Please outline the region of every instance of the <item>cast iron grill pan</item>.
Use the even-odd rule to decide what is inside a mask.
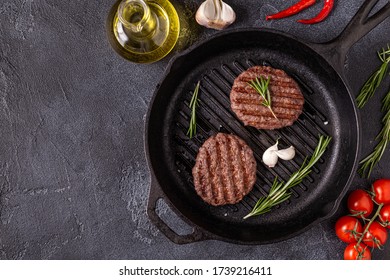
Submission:
[[[326,214],[322,209],[338,197],[328,192],[329,181],[333,179],[332,173],[342,174],[344,165],[340,156],[340,139],[344,138],[349,142],[346,146],[356,146],[353,142],[355,137],[348,137],[356,133],[356,119],[342,121],[342,113],[348,116],[354,116],[352,108],[341,108],[345,103],[350,102],[348,92],[339,93],[339,89],[343,87],[339,77],[334,76],[335,83],[329,83],[327,78],[330,73],[317,66],[316,71],[322,71],[322,79],[303,61],[294,54],[286,54],[285,49],[292,45],[284,45],[280,41],[280,51],[260,46],[249,41],[243,46],[228,46],[225,42],[226,38],[221,37],[217,47],[210,47],[215,53],[199,51],[199,55],[186,59],[197,63],[185,69],[180,67],[181,79],[175,75],[171,78],[174,83],[163,88],[166,84],[161,85],[160,90],[164,91],[165,104],[158,105],[166,108],[165,115],[155,120],[161,122],[153,126],[161,132],[152,138],[158,142],[153,145],[161,156],[157,160],[156,177],[163,177],[170,182],[160,184],[168,187],[166,192],[175,205],[192,206],[188,210],[201,226],[216,234],[226,237],[233,236],[241,241],[251,231],[261,238],[280,236],[293,231],[298,227],[305,226],[305,222]],[[292,126],[277,130],[261,130],[244,126],[231,110],[229,96],[234,79],[243,71],[253,65],[267,65],[284,70],[298,82],[305,98],[304,110],[298,121]],[[191,170],[195,163],[195,158],[199,148],[206,139],[220,131],[233,134],[243,138],[253,151],[258,164],[257,173],[257,180],[253,191],[238,204],[230,206],[215,207],[207,204],[197,195],[194,189]],[[301,165],[305,157],[314,151],[319,134],[331,135],[333,139],[330,148],[307,180],[293,191],[292,199],[267,215],[246,220],[242,219],[250,210],[261,196],[267,194],[275,176],[285,180]],[[280,137],[280,147],[294,146],[297,150],[297,157],[292,162],[280,161],[276,168],[270,169],[261,163],[261,157],[266,148],[274,144]],[[197,80],[201,81],[197,113],[198,133],[191,141],[186,134],[189,124],[190,114],[189,103]],[[247,34],[240,32],[232,36],[253,37],[258,34]],[[235,42],[239,39],[232,38],[226,42]],[[341,163],[337,167],[334,158]],[[221,45],[226,49],[220,53]],[[344,124],[343,132],[338,130]],[[355,126],[355,132],[349,128]],[[327,179],[319,180],[319,176]]]
[[[343,78],[327,60],[310,46],[284,34],[269,30],[247,29],[222,34],[194,48],[183,55],[176,58],[155,94],[150,107],[147,123],[146,146],[152,177],[152,184],[148,212],[152,220],[169,238],[178,243],[183,243],[211,238],[240,243],[268,243],[282,240],[295,235],[334,212],[356,169],[360,136],[359,121],[353,99]],[[229,96],[234,79],[248,68],[256,65],[266,65],[283,70],[297,81],[305,98],[303,113],[292,126],[276,130],[260,130],[244,125],[231,110]],[[197,152],[206,139],[220,131],[240,136],[252,149],[257,162],[257,179],[253,189],[239,204],[215,207],[204,202],[195,192],[191,171],[194,165]],[[331,144],[310,175],[300,185],[293,188],[291,198],[267,214],[243,220],[243,216],[249,213],[259,198],[267,194],[275,177],[286,181],[301,165],[306,157],[311,155],[318,142],[319,134],[332,136]],[[160,198],[164,199],[181,218],[194,227],[194,233],[181,237],[171,231],[155,213],[155,203]],[[261,157],[266,149],[278,140],[280,149],[293,145],[298,152],[293,161],[279,161],[275,168],[271,169],[262,164]],[[191,139],[186,135],[190,118],[189,103],[197,81],[201,82],[197,112],[197,135]]]

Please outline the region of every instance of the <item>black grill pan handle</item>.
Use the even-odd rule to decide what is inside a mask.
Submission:
[[[324,56],[340,74],[343,74],[346,56],[350,48],[358,41],[367,34],[374,28],[388,17],[390,16],[390,1],[377,12],[373,15],[369,17],[370,12],[379,0],[365,0],[365,1],[351,20],[339,36],[328,42],[320,44],[313,44],[314,49]]]
[[[147,209],[147,213],[150,219],[155,226],[169,239],[173,242],[177,244],[186,244],[195,242],[210,239],[203,231],[197,227],[193,227],[193,232],[189,234],[185,235],[179,235],[166,224],[160,217],[156,211],[157,202],[161,199],[164,199],[166,203],[168,201],[162,191],[156,180],[152,174],[151,187]],[[172,209],[174,209],[172,205],[168,204]]]

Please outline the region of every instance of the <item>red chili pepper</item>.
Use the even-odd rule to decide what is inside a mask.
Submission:
[[[303,19],[297,21],[304,24],[313,24],[318,23],[324,20],[329,14],[332,10],[334,4],[334,0],[325,0],[323,9],[319,12],[319,14],[314,17],[310,19]]]
[[[274,19],[278,19],[288,17],[298,13],[299,12],[315,4],[316,0],[300,0],[299,2],[291,6],[290,7],[275,14],[267,16],[266,19],[267,20]]]

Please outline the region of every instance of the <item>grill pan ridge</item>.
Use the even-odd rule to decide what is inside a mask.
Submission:
[[[145,147],[151,174],[151,188],[148,207],[148,214],[153,223],[171,240],[179,244],[208,239],[214,239],[243,244],[264,244],[280,241],[295,236],[333,214],[356,172],[360,140],[359,116],[348,86],[340,70],[344,62],[339,55],[331,55],[338,43],[348,48],[367,32],[367,27],[358,36],[341,38],[326,45],[306,44],[286,34],[269,30],[248,29],[225,32],[188,50],[171,61],[165,76],[152,98],[146,122]],[[229,95],[234,79],[242,72],[256,64],[282,69],[297,82],[305,98],[303,111],[299,118],[292,126],[274,130],[260,130],[243,125],[231,109]],[[252,148],[257,164],[257,179],[253,190],[238,204],[214,207],[207,204],[195,193],[191,171],[198,151],[205,140],[219,132],[234,134],[241,138]],[[306,157],[311,155],[315,148],[320,134],[332,135],[331,144],[319,162],[313,167],[312,172],[301,184],[293,188],[291,198],[265,215],[244,220],[242,219],[253,207],[260,197],[267,195],[275,177],[285,181],[299,168]],[[156,202],[162,198],[178,216],[194,228],[193,233],[182,236],[174,232],[156,213]],[[281,149],[293,145],[298,153],[293,161],[281,161],[272,169],[266,167],[261,160],[262,153],[278,139]],[[200,80],[199,103],[197,110],[197,135],[191,139],[186,135],[191,115],[189,104],[195,85]],[[346,29],[356,28],[360,14],[366,14],[377,1],[368,0],[354,18]],[[375,18],[366,20],[374,28],[373,20],[378,23],[390,14],[390,4],[384,7]]]

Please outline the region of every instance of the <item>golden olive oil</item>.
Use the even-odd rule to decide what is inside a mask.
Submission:
[[[108,35],[110,43],[117,52],[125,58],[136,63],[150,63],[159,60],[167,55],[174,47],[178,39],[180,28],[179,18],[175,9],[169,1],[165,0],[151,0],[147,1],[137,0],[126,0],[124,1],[118,1],[113,7],[109,15],[107,23]]]

